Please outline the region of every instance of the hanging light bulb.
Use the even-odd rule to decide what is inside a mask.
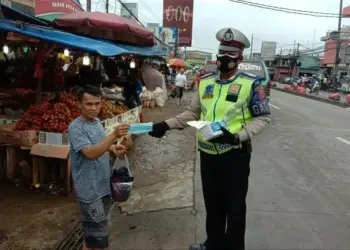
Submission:
[[[68,49],[64,49],[64,56],[67,57],[68,57],[70,53]]]
[[[90,59],[88,55],[89,54],[85,54],[83,58],[83,65],[87,66],[90,65]]]
[[[171,66],[169,65],[171,64],[167,63],[167,67]]]
[[[6,54],[10,53],[9,52],[9,47],[5,45],[4,47],[3,45],[3,52]]]
[[[134,69],[136,67],[136,63],[133,61],[131,61],[130,64],[130,68]]]

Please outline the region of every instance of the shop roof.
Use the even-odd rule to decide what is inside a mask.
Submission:
[[[11,20],[5,19],[0,19],[0,30],[6,31],[10,31],[21,34],[27,36],[36,38],[48,41],[66,46],[70,48],[75,48],[80,49],[84,51],[90,52],[97,53],[103,56],[113,56],[123,54],[132,54],[148,56],[154,56],[161,55],[162,51],[155,48],[149,47],[144,48],[140,47],[121,45],[116,45],[111,43],[89,38],[84,37],[61,31],[52,28],[39,26],[20,22],[16,22]]]
[[[114,42],[139,46],[154,46],[155,42],[153,32],[144,27],[134,20],[124,18],[113,13],[91,12],[73,12],[57,18],[53,21],[51,25],[56,28],[65,31],[81,35],[83,35],[99,39],[109,40]]]
[[[48,26],[49,22],[42,20],[39,18],[34,17],[15,9],[2,4],[0,4],[1,9],[4,17],[8,19],[20,21],[28,23],[33,24],[44,26]]]

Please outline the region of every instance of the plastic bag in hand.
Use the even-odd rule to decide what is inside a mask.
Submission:
[[[131,194],[132,187],[134,178],[131,173],[128,158],[125,156],[126,157],[122,158],[117,157],[111,171],[111,190],[112,196],[114,201],[119,202],[123,202],[127,201]]]

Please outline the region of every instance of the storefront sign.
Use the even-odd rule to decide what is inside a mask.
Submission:
[[[193,14],[193,0],[163,0],[163,27],[177,27],[179,30],[179,41],[178,43],[179,47],[192,47],[192,36]]]
[[[77,0],[61,0],[57,1],[43,0],[36,0],[35,5],[35,16],[39,16],[47,14],[68,14],[74,12],[84,11],[79,1]]]

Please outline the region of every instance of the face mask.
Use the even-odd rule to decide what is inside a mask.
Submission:
[[[223,73],[227,73],[233,70],[237,67],[237,65],[238,57],[237,59],[227,56],[222,56],[217,59],[218,63],[218,67],[219,71]]]
[[[142,134],[150,132],[153,130],[153,123],[151,122],[149,123],[137,123],[131,124],[129,129],[128,132],[130,134]]]

